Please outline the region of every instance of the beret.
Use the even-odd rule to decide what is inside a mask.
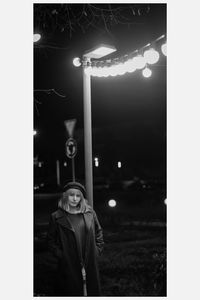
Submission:
[[[86,192],[85,188],[81,183],[77,182],[73,181],[75,182],[69,182],[66,184],[64,186],[63,190],[64,192],[68,190],[68,189],[72,189],[73,188],[77,189],[81,191],[84,197],[86,197]]]

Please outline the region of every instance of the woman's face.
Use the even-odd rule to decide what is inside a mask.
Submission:
[[[81,193],[78,189],[72,188],[68,190],[68,202],[69,206],[73,207],[73,208],[77,207],[81,200]]]

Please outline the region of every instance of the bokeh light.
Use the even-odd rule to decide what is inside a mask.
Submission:
[[[148,68],[146,67],[142,72],[142,73],[145,78],[149,78],[152,74],[152,71]]]
[[[39,41],[41,39],[41,35],[37,33],[35,33],[33,37],[33,39],[34,43]]]
[[[112,199],[111,199],[108,201],[108,205],[111,207],[115,207],[117,203],[116,204],[116,200]]]
[[[165,42],[161,47],[162,54],[163,53],[166,57],[167,53],[167,46]]]
[[[76,68],[77,67],[81,66],[81,61],[79,57],[75,57],[73,60],[73,64]]]
[[[143,56],[139,55],[133,58],[133,62],[135,63],[136,69],[143,69],[145,67],[146,63],[145,58]]]
[[[159,52],[152,48],[149,48],[151,49],[145,51],[144,54],[144,56],[146,63],[150,64],[154,64],[158,62],[159,58],[160,57]]]

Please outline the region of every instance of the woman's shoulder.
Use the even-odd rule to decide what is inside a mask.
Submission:
[[[92,207],[87,203],[86,202],[85,209],[85,213],[91,212],[89,213],[94,213],[94,211]]]
[[[59,208],[57,210],[51,213],[51,217],[54,219],[56,219],[62,216],[63,214],[63,210]]]
[[[85,214],[86,213],[90,213],[94,215],[95,217],[96,215],[96,213],[94,209],[88,204],[86,204]]]

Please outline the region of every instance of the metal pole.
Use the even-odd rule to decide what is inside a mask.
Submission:
[[[59,160],[56,160],[56,172],[57,184],[59,187],[60,183],[60,165]]]
[[[84,141],[85,163],[85,183],[86,187],[87,199],[88,200],[90,205],[93,207],[93,175],[92,154],[92,137],[91,110],[91,77],[89,73],[88,75],[85,71],[87,60],[85,59],[83,63],[83,99],[84,121]]]
[[[75,181],[75,169],[74,156],[72,159],[72,181],[76,182]]]

